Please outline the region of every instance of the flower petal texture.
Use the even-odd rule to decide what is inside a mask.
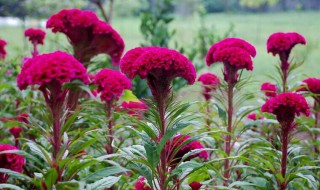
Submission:
[[[106,68],[107,69],[103,69],[97,73],[94,79],[94,84],[97,84],[97,92],[101,94],[100,96],[101,100],[108,102],[112,101],[113,100],[118,100],[122,94],[125,89],[131,89],[132,87],[131,81],[122,73],[118,71],[113,70]]]
[[[44,31],[40,29],[32,28],[28,28],[30,29],[25,30],[24,34],[27,38],[28,36],[29,41],[34,44],[44,44],[44,39],[46,35],[45,31]]]
[[[264,92],[267,97],[275,97],[277,93],[277,87],[276,85],[269,82],[266,82],[262,84],[260,88],[261,91]]]
[[[5,49],[5,47],[7,44],[8,43],[4,40],[0,39],[0,59],[5,59],[7,53]]]
[[[205,73],[201,75],[200,76],[198,79],[199,82],[201,82],[204,88],[203,96],[204,96],[206,100],[209,100],[211,97],[211,92],[216,90],[217,86],[220,85],[220,80],[218,76],[214,74],[210,73]]]
[[[199,182],[193,182],[188,185],[190,186],[192,190],[199,190],[201,188],[202,184]]]
[[[152,190],[151,187],[146,184],[145,179],[146,181],[145,177],[140,177],[138,181],[136,183],[134,187],[134,190]]]
[[[301,91],[308,91],[315,94],[320,94],[320,78],[314,78],[310,77],[312,78],[308,78],[302,81],[305,85],[306,86],[298,90]]]
[[[274,55],[279,54],[282,52],[290,52],[293,47],[298,44],[306,45],[306,41],[305,39],[301,34],[294,32],[285,33],[281,32],[278,32],[271,35],[270,36],[267,41],[267,49],[268,53],[272,53]]]
[[[22,69],[17,78],[17,81],[19,89],[22,90],[26,89],[28,85],[37,85],[42,86],[48,84],[52,82],[56,82],[61,85],[65,83],[70,82],[76,79],[80,80],[86,84],[88,84],[88,76],[85,67],[72,56],[64,52],[58,51],[53,53],[43,54],[29,59],[23,64]]]

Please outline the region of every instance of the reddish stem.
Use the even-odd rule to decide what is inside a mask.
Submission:
[[[165,113],[166,97],[165,95],[163,96],[160,91],[159,96],[157,99],[159,114],[161,122],[160,131],[160,138],[161,138],[165,135],[166,129]],[[165,182],[167,178],[166,173],[167,173],[167,169],[166,164],[167,166],[166,159],[167,157],[165,148],[164,147],[160,154],[160,176],[160,188],[161,190],[165,190],[166,189]]]
[[[281,67],[280,65],[281,69],[283,76],[282,75],[283,84],[282,88],[283,92],[284,92],[288,91],[286,89],[287,84],[288,72],[290,65],[288,62],[288,58],[289,58],[290,51],[288,52],[284,52],[280,53]]]
[[[33,42],[33,48],[32,57],[34,57],[38,55],[39,54],[37,46],[39,44],[37,42]]]
[[[281,167],[281,174],[284,180],[281,184],[280,182],[280,188],[281,190],[285,190],[287,183],[285,179],[286,177],[287,162],[288,148],[288,138],[290,126],[286,127],[282,132],[282,150]]]
[[[314,104],[315,118],[315,124],[314,128],[318,128],[320,117],[319,119],[320,112],[317,101],[315,100]],[[319,148],[318,148],[317,144],[315,144],[314,147],[314,151],[316,154],[316,156],[318,156],[320,152]],[[314,142],[316,143],[318,138],[318,135],[316,134],[314,134]]]

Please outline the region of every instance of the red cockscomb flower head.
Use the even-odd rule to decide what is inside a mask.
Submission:
[[[129,102],[122,102],[121,107],[122,105],[122,107],[127,113],[128,114],[134,116],[138,118],[142,118],[141,117],[145,111],[146,112],[148,109],[148,107],[146,103],[142,101],[136,102],[131,101]]]
[[[320,78],[308,78],[302,81],[304,84],[301,88],[296,91],[305,91],[310,92],[312,93],[315,100],[320,103]]]
[[[256,51],[254,46],[244,40],[237,38],[227,38],[223,40],[212,45],[208,52],[206,56],[206,62],[208,66],[216,62],[223,62],[224,66],[224,80],[227,81],[231,80],[232,83],[236,83],[238,75],[237,72],[239,69],[253,70],[253,63],[251,58],[256,56]]]
[[[208,100],[210,99],[212,95],[211,92],[216,90],[217,86],[220,85],[220,79],[214,74],[210,73],[206,73],[201,75],[200,76],[198,79],[202,84],[204,88],[203,96],[204,96],[206,100]]]
[[[152,190],[151,187],[146,184],[146,180],[145,177],[140,177],[138,181],[137,181],[135,185],[134,190]]]
[[[7,44],[8,43],[4,40],[0,39],[0,59],[4,60],[6,56],[7,52],[6,53],[5,47]]]
[[[191,136],[184,136],[180,134],[178,134],[171,140],[167,141],[166,146],[166,150],[170,156],[172,160],[171,166],[174,167],[179,163],[184,155],[193,150],[199,149],[203,149],[205,147],[198,141],[191,141],[188,143],[185,142],[191,138]],[[185,159],[185,161],[191,160],[192,159],[196,157],[202,158],[204,159],[208,159],[209,155],[208,155],[207,151],[204,150],[199,153],[194,154]],[[175,151],[178,149],[179,149],[177,152]]]
[[[88,62],[93,57],[101,53],[107,54],[111,57],[113,64],[118,64],[123,52],[124,48],[124,42],[120,35],[108,24],[98,19],[95,13],[91,11],[82,11],[78,9],[65,9],[53,15],[48,19],[46,27],[51,28],[53,32],[60,32],[65,34],[68,38],[74,50],[74,54],[77,59],[82,62]]]
[[[309,116],[310,112],[310,109],[308,104],[306,100],[302,95],[296,93],[288,92],[284,92],[286,93],[279,94],[275,97],[271,98],[265,102],[265,104],[261,107],[262,112],[268,112],[274,114],[281,125],[287,127],[291,127],[292,124],[296,115],[298,116],[302,114]]]
[[[193,182],[188,185],[190,186],[192,190],[199,190],[201,188],[202,184],[199,182]]]
[[[38,56],[27,60],[23,65],[20,73],[17,78],[17,81],[19,89],[22,90],[26,89],[30,85],[38,85],[42,88],[53,87],[61,86],[65,83],[70,82],[77,79],[80,80],[86,84],[88,84],[88,76],[85,67],[72,56],[64,52],[58,51],[53,53],[43,54]]]
[[[23,170],[23,165],[25,164],[25,160],[23,156],[17,154],[11,153],[3,153],[5,154],[0,154],[0,168],[3,168],[13,170],[13,171],[21,173]],[[4,151],[17,150],[18,150],[17,148],[11,145],[5,144],[0,144],[0,153]],[[9,177],[9,175],[4,173],[0,173],[0,183],[6,183]]]
[[[44,42],[44,39],[46,34],[45,31],[44,31],[40,29],[30,28],[26,30],[25,30],[24,34],[27,38],[28,36],[29,41],[33,44],[42,44],[43,46]]]
[[[29,123],[28,119],[29,115],[27,113],[23,113],[19,115],[18,114],[17,119],[18,121],[23,122],[27,124]]]
[[[261,91],[265,93],[265,96],[270,97],[275,97],[277,93],[277,89],[276,85],[268,82],[266,82],[262,84],[260,88]]]
[[[264,118],[261,116],[259,116],[255,113],[250,113],[252,114],[248,114],[247,117],[249,119],[254,121],[259,120]]]
[[[163,47],[139,47],[128,51],[121,60],[120,65],[121,71],[128,75],[131,79],[138,75],[139,77],[143,79],[147,78],[149,86],[154,96],[161,94],[168,94],[170,85],[172,80],[177,77],[183,78],[190,84],[194,84],[196,77],[196,71],[194,65],[183,55],[177,51],[173,50]]]
[[[119,100],[120,97],[125,89],[130,89],[132,88],[131,81],[123,74],[121,72],[109,69],[102,69],[102,70],[98,72],[94,79],[94,84],[98,84],[97,90],[100,95],[101,100],[108,102],[112,101],[113,100]]]
[[[280,54],[283,52],[291,53],[290,52],[291,50],[295,45],[299,44],[303,44],[304,45],[307,43],[306,42],[305,38],[301,35],[297,33],[293,32],[287,33],[278,32],[278,33],[271,34],[267,41],[267,49],[268,53],[272,53],[275,57],[276,54]]]
[[[13,135],[15,139],[19,138],[21,131],[22,133],[22,128],[20,127],[13,127],[9,129],[9,132]]]

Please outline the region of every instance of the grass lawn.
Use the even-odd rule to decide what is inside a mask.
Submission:
[[[295,31],[300,33],[306,37],[307,41],[307,46],[297,46],[292,54],[295,61],[305,61],[304,65],[301,69],[298,75],[298,79],[302,79],[308,76],[320,77],[320,68],[318,65],[320,61],[320,45],[319,47],[320,37],[319,33],[320,29],[319,19],[320,17],[320,12],[290,12],[286,13],[247,14],[227,14],[225,13],[208,15],[205,19],[205,23],[211,28],[213,32],[222,33],[229,27],[230,23],[234,23],[234,27],[235,36],[245,39],[254,45],[257,49],[258,54],[254,61],[254,70],[252,74],[257,81],[261,82],[267,80],[266,74],[274,74],[273,66],[279,60],[266,52],[266,41],[269,35],[274,32],[285,31],[283,32]],[[185,47],[190,46],[194,44],[193,40],[199,27],[199,18],[195,16],[181,17],[177,16],[171,25],[172,29],[176,30],[175,40]],[[114,18],[113,25],[123,37],[126,43],[126,50],[130,49],[139,45],[143,40],[139,30],[140,22],[139,18]],[[23,33],[21,28],[0,27],[0,37],[8,41],[7,49],[10,55],[24,52],[28,54],[29,51],[23,46]],[[68,47],[65,37],[62,35],[54,35],[50,32],[46,39],[46,46],[39,51],[44,52],[56,49],[64,49]],[[220,74],[220,66],[212,68],[208,68],[209,70]],[[58,45],[54,43],[50,43],[51,40],[59,40],[62,45]]]

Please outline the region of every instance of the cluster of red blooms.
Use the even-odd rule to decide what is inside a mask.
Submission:
[[[264,105],[262,106],[261,110],[264,112],[268,112],[274,114],[279,122],[282,126],[291,127],[295,117],[295,115],[299,116],[301,114],[305,114],[303,115],[309,116],[310,113],[309,106],[306,100],[302,95],[295,93],[290,92],[287,92],[279,94],[278,95],[266,101]]]
[[[141,101],[137,102],[129,101],[131,102],[122,102],[121,107],[125,110],[127,114],[134,116],[138,118],[141,118],[142,114],[148,110],[148,106],[145,102]]]
[[[0,168],[3,168],[13,170],[13,171],[21,173],[23,170],[23,165],[25,164],[25,160],[23,156],[17,154],[11,153],[7,153],[3,154],[0,154]],[[14,150],[18,150],[17,148],[11,145],[5,144],[0,144],[0,152]],[[0,184],[2,183],[6,183],[9,177],[10,176],[4,173],[0,173]]]
[[[212,96],[212,94],[211,93],[216,90],[217,86],[220,85],[220,81],[219,77],[214,74],[210,73],[205,73],[201,75],[200,76],[198,79],[202,84],[204,88],[203,96],[204,96],[206,100],[209,100]]]
[[[107,54],[111,57],[113,64],[118,64],[123,52],[124,48],[124,42],[120,35],[108,24],[98,19],[94,12],[90,11],[82,11],[78,9],[65,9],[53,15],[48,19],[46,27],[51,28],[53,32],[60,32],[65,34],[68,38],[73,47],[75,57],[82,63],[90,61],[91,58],[101,53]]]
[[[308,91],[314,94],[320,94],[320,78],[308,78],[302,81],[306,85],[302,88],[298,90],[300,91]]]
[[[150,186],[146,184],[145,179],[146,181],[145,177],[140,177],[136,183],[134,189],[135,190],[152,190]]]
[[[247,114],[247,118],[254,121],[262,119],[263,117],[256,114],[256,113],[252,113],[248,115]]]
[[[262,84],[260,88],[261,91],[265,93],[265,97],[266,96],[270,98],[271,97],[275,97],[277,93],[277,87],[276,85],[269,82],[266,82]]]
[[[4,60],[6,56],[6,52],[5,47],[7,44],[8,43],[4,40],[0,39],[0,59],[3,59]]]
[[[253,70],[253,65],[251,57],[256,57],[256,52],[255,47],[249,43],[241,39],[237,38],[227,38],[212,45],[208,52],[206,56],[206,62],[208,66],[216,62],[223,62],[224,66],[224,73],[223,71],[225,81],[231,81],[231,83],[236,83],[238,76],[237,71],[241,69]]]
[[[274,55],[279,54],[279,55],[284,52],[290,52],[293,47],[298,44],[302,44],[304,45],[307,43],[306,42],[305,38],[301,35],[297,33],[293,32],[287,33],[277,32],[279,33],[275,33],[270,36],[267,41],[267,50],[269,54],[270,52]]]
[[[27,38],[28,36],[29,41],[33,44],[44,44],[44,39],[46,34],[45,31],[44,31],[40,29],[32,28],[28,28],[30,29],[25,30],[24,34]]]
[[[94,79],[94,84],[97,84],[97,93],[101,93],[100,98],[104,101],[109,102],[113,100],[118,100],[122,94],[125,89],[131,89],[132,87],[130,80],[123,74],[121,72],[109,69],[103,69],[97,73]]]
[[[26,89],[28,85],[39,85],[40,87],[52,83],[57,84],[61,86],[64,83],[70,82],[73,80],[78,79],[82,81],[87,84],[89,82],[85,67],[80,63],[72,56],[66,53],[59,51],[57,52],[39,55],[39,56],[29,59],[23,64],[21,72],[17,78],[18,87],[22,90]]]

